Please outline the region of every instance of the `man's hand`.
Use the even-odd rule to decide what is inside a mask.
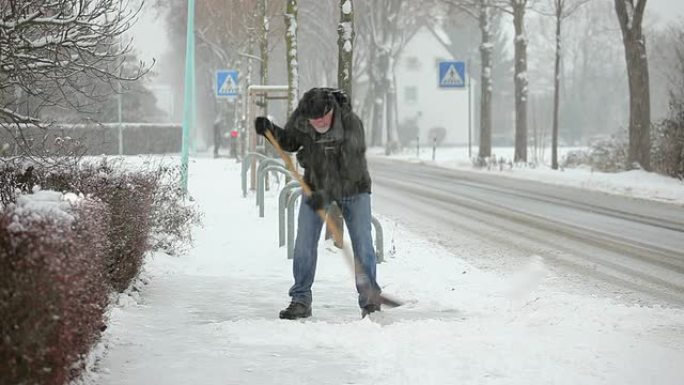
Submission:
[[[329,202],[327,196],[324,192],[318,191],[313,191],[311,195],[305,200],[305,203],[311,207],[315,211],[325,208]]]
[[[261,116],[260,116],[255,119],[255,130],[257,134],[264,136],[267,130],[273,132],[273,124],[268,118]]]

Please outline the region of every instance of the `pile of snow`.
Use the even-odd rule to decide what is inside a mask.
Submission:
[[[17,232],[23,231],[24,228],[21,222],[27,221],[31,222],[40,221],[47,219],[60,222],[67,226],[73,222],[75,218],[72,214],[72,207],[82,199],[73,193],[64,194],[60,192],[48,190],[41,190],[37,186],[32,194],[24,194],[17,197],[15,204],[10,205],[6,208],[12,212],[13,216],[13,221],[9,227],[10,231]]]

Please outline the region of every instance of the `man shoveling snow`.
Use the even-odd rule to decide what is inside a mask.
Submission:
[[[317,260],[317,247],[323,223],[319,210],[325,210],[335,201],[341,209],[349,230],[354,256],[356,287],[359,294],[358,301],[363,317],[380,309],[382,302],[381,290],[376,280],[376,258],[371,235],[371,181],[367,167],[364,129],[361,120],[352,110],[348,97],[343,91],[329,88],[314,88],[305,93],[283,129],[264,117],[257,117],[255,121],[256,132],[261,135],[272,136],[283,150],[297,153],[297,159],[305,171],[303,181],[311,188],[311,194],[303,198],[306,204],[300,205],[293,266],[294,284],[289,291],[291,302],[289,306],[280,312],[280,318],[287,319],[307,318],[311,316],[312,296],[311,288],[314,280]]]

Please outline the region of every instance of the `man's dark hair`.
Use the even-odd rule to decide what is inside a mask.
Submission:
[[[308,119],[320,118],[332,109],[335,104],[333,93],[334,89],[328,88],[313,88],[305,93],[299,103],[299,111],[302,116]]]

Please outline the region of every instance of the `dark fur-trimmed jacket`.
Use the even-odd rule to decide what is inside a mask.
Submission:
[[[330,129],[324,134],[317,133],[306,118],[302,117],[297,108],[291,115],[284,129],[274,125],[273,132],[284,151],[297,152],[297,158],[300,164],[305,170],[304,179],[313,191],[319,191],[330,201],[364,192],[371,193],[371,181],[367,166],[364,128],[361,120],[351,109],[345,95],[341,94],[340,97],[335,97],[333,117]]]

